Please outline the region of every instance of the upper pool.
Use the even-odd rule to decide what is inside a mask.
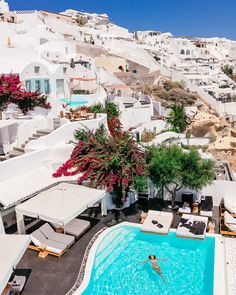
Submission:
[[[61,104],[67,104],[69,107],[74,108],[84,105],[86,105],[89,101],[87,97],[85,96],[77,95],[73,95],[71,98],[71,100],[68,100],[64,98],[63,98],[59,100],[63,103]]]
[[[89,285],[82,295],[89,295],[93,294],[100,295],[126,295],[130,294],[143,295],[153,295],[157,294],[164,295],[213,295],[214,273],[214,258],[215,238],[209,236],[203,240],[194,240],[177,238],[175,233],[171,232],[166,236],[144,233],[140,232],[140,228],[129,226],[121,226],[110,231],[104,238],[97,248]],[[159,263],[166,281],[165,285],[160,277],[152,268],[150,263],[144,264],[138,262],[147,260],[149,254],[154,254],[160,259],[168,259],[167,261]]]

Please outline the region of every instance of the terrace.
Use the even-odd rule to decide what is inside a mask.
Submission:
[[[25,295],[32,294],[32,290],[34,290],[34,295],[55,294],[62,295],[67,294],[76,282],[86,249],[94,235],[101,230],[109,225],[114,218],[113,212],[109,211],[108,216],[102,217],[100,213],[94,218],[88,216],[88,211],[80,216],[91,222],[92,228],[77,241],[62,257],[58,258],[48,256],[44,259],[39,258],[35,252],[28,249],[18,265],[17,269],[31,269],[32,271],[23,293]],[[147,200],[146,198],[139,198],[137,202],[124,210],[120,211],[120,218],[124,221],[135,223],[140,223],[140,216],[142,211],[150,209],[157,210],[172,211],[167,208],[169,203],[157,198]],[[216,233],[219,232],[219,207],[213,207],[213,217],[216,222]],[[177,227],[181,218],[182,217],[174,212],[174,218],[172,228],[177,228]],[[34,227],[29,231],[31,232],[36,228]],[[58,288],[58,284],[60,281],[60,288]]]

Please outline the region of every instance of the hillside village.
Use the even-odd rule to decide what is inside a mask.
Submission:
[[[209,145],[208,150],[212,152],[216,158],[228,160],[234,169],[234,125],[236,112],[235,85],[234,77],[236,64],[236,42],[222,38],[175,37],[170,33],[163,33],[156,31],[144,31],[132,32],[111,22],[106,14],[92,14],[69,9],[60,13],[56,13],[44,11],[10,11],[8,5],[5,1],[0,1],[1,18],[0,27],[2,32],[0,37],[1,63],[0,74],[6,74],[13,73],[18,74],[28,90],[39,90],[47,94],[55,106],[59,100],[69,98],[71,94],[71,83],[74,89],[82,86],[93,93],[93,101],[101,102],[107,99],[116,100],[124,108],[126,113],[132,112],[125,106],[132,105],[136,112],[130,122],[123,122],[125,128],[135,128],[156,118],[164,117],[168,106],[176,102],[182,104],[195,112],[195,123],[202,114],[196,114],[203,103],[206,118],[211,113],[211,123],[206,119],[206,126],[218,124],[219,116],[225,119],[227,128],[231,130],[223,138],[217,127],[202,136],[216,137],[216,142]],[[171,81],[177,85],[167,91],[164,84]],[[86,80],[76,85],[75,81],[76,76],[82,77]],[[228,145],[222,145],[217,143],[224,143],[227,138]],[[204,120],[200,125],[204,129]],[[128,116],[122,116],[126,121]],[[149,111],[147,107],[148,102],[150,106]],[[195,131],[194,136],[199,136]]]
[[[142,287],[144,281],[156,282],[156,275],[162,278],[160,288],[172,288],[168,294],[192,292],[202,285],[203,294],[222,294],[233,294],[236,289],[235,268],[236,243],[231,237],[236,235],[235,217],[236,213],[235,197],[236,163],[236,41],[218,37],[202,38],[195,36],[175,36],[170,32],[161,32],[152,30],[131,32],[110,20],[109,15],[67,9],[60,12],[37,10],[12,10],[6,0],[0,0],[0,253],[0,260],[10,264],[0,272],[0,292],[13,287],[16,280],[11,278],[19,269],[24,272],[17,287],[25,289],[23,294],[45,295],[50,294],[115,294],[112,286],[121,281],[133,293],[132,282],[142,290],[138,294],[143,294]],[[166,265],[174,267],[166,279],[174,282],[166,285],[159,266],[152,263],[160,260],[153,256],[148,256],[155,279],[150,279],[140,261],[148,258],[135,247],[153,250],[163,244],[163,248],[174,247],[162,257],[174,253],[172,257],[184,259],[189,255],[189,261],[169,261]],[[102,278],[104,272],[124,253],[126,257],[134,259],[122,269],[135,271],[139,277],[116,279],[109,285],[111,274],[121,274],[117,269]],[[98,267],[98,277],[93,286],[89,279],[93,276],[91,252]],[[206,248],[195,246],[199,239],[207,243]],[[4,254],[17,248],[8,261]],[[156,240],[149,236],[150,232],[160,234]],[[190,271],[194,279],[184,280]],[[180,290],[174,279],[183,282]],[[147,287],[145,294],[155,294]],[[96,247],[99,241],[102,245],[98,252]],[[200,273],[199,280],[195,280],[196,272]],[[138,236],[147,235],[135,243]],[[108,243],[106,235],[112,233]],[[16,253],[18,258],[11,259]],[[212,288],[212,293],[206,293]]]

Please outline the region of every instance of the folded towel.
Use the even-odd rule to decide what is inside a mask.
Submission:
[[[185,223],[188,224],[192,225],[194,221],[195,217],[191,215],[187,222]]]

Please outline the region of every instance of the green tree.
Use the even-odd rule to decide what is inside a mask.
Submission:
[[[186,188],[196,190],[201,190],[205,186],[209,184],[213,181],[214,177],[214,169],[213,171],[214,162],[210,160],[202,159],[197,151],[198,150],[191,150],[188,152],[184,152],[182,148],[173,144],[172,146],[166,147],[165,146],[157,147],[153,146],[149,148],[148,152],[147,157],[149,176],[153,183],[157,188],[164,188],[171,194],[172,200],[172,207],[174,207],[176,195],[177,191],[182,188]]]
[[[227,64],[228,65],[225,65],[222,69],[222,70],[225,74],[231,78],[233,78],[233,67]]]
[[[171,107],[171,111],[169,116],[166,120],[166,121],[171,127],[175,132],[179,133],[183,133],[186,129],[188,125],[188,119],[187,115],[183,106],[179,105],[172,105]]]

